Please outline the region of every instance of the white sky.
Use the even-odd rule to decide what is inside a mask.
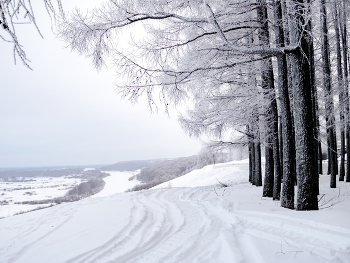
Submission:
[[[45,38],[41,39],[33,27],[29,25],[23,26],[23,30],[18,32],[34,71],[30,71],[19,61],[14,65],[12,46],[0,40],[0,128],[0,167],[15,167],[94,164],[108,164],[126,160],[161,158],[171,158],[196,154],[200,149],[200,143],[184,134],[176,121],[176,117],[174,113],[171,120],[161,112],[157,115],[151,115],[145,103],[132,106],[128,101],[122,101],[114,91],[113,80],[113,69],[97,73],[92,67],[90,61],[64,48],[64,43],[56,38],[50,30],[50,21],[43,9],[38,8],[36,13],[39,26]],[[63,1],[65,9],[69,9],[78,4],[89,1]]]

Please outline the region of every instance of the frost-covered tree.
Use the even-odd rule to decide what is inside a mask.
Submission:
[[[262,185],[260,164],[261,165],[259,117],[259,112],[263,112],[271,102],[265,99],[261,88],[257,87],[253,71],[252,71],[250,62],[245,65],[241,64],[239,68],[231,68],[232,73],[235,77],[225,84],[220,86],[216,89],[210,86],[204,93],[204,88],[193,98],[194,102],[193,109],[188,110],[186,114],[182,114],[179,119],[180,123],[184,129],[191,136],[198,136],[205,135],[212,139],[207,147],[219,149],[245,145],[249,147],[250,171],[250,181],[255,185]]]
[[[30,0],[0,0],[0,39],[8,43],[13,45],[13,51],[15,62],[17,57],[28,67],[30,68],[29,63],[30,62],[26,55],[24,48],[21,44],[20,40],[17,34],[16,30],[24,24],[30,24],[35,27],[40,36],[43,37],[39,29],[39,25],[37,24],[33,6]],[[61,0],[56,0],[54,5],[51,0],[43,0],[42,3],[45,6],[47,13],[51,19],[55,18],[57,13],[63,14]]]

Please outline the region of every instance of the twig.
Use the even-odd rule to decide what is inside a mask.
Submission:
[[[318,201],[319,203],[325,195],[324,193]]]
[[[222,187],[227,187],[230,185],[226,184],[225,184],[221,182],[216,178],[216,179]]]

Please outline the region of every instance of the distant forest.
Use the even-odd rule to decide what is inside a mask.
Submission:
[[[140,160],[126,161],[118,162],[114,164],[106,166],[100,167],[99,170],[102,171],[133,171],[151,166],[159,162],[166,160],[167,159],[154,159],[150,160]]]

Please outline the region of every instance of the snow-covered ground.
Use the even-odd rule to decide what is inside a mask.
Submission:
[[[18,182],[0,182],[0,202],[8,201],[8,205],[0,205],[0,218],[14,215],[16,213],[29,211],[37,208],[42,207],[49,206],[50,204],[31,205],[27,204],[15,204],[16,202],[31,201],[50,199],[57,197],[60,197],[65,195],[69,189],[81,182],[81,179],[77,178],[65,177],[35,177],[31,178],[26,178],[26,181]]]
[[[182,176],[161,184],[154,187],[156,189],[160,188],[175,187],[195,187],[202,186],[217,185],[221,183],[231,185],[244,182],[247,182],[248,169],[247,160],[241,161],[234,161],[227,163],[222,163],[214,165],[210,165],[200,169],[192,171],[185,176]]]
[[[40,204],[36,205],[30,204],[16,204],[17,202],[30,201],[45,200],[64,196],[68,191],[70,189],[82,182],[80,178],[65,176],[67,177],[41,177],[25,178],[25,181],[19,182],[0,182],[0,202],[9,202],[5,205],[0,203],[0,218],[11,216],[15,214],[30,211],[42,207],[47,207],[52,204]],[[140,183],[139,181],[135,180],[128,181],[128,179],[140,170],[132,172],[107,171],[111,175],[102,179],[106,182],[106,184],[103,190],[92,197],[101,197],[123,192],[131,188]],[[94,170],[94,168],[87,168],[83,170]]]
[[[72,203],[67,203],[42,210],[6,218],[0,220],[0,262],[23,262],[27,263],[54,262],[175,262],[253,262],[350,262],[350,183],[338,183],[339,189],[329,189],[329,176],[321,176],[321,210],[317,211],[300,212],[281,208],[278,203],[268,198],[261,198],[262,188],[250,185],[247,181],[248,174],[247,163],[241,162],[207,167],[193,172],[155,189],[136,192],[114,194],[101,197],[94,196]],[[230,187],[221,187],[217,180],[223,183],[231,183]]]

